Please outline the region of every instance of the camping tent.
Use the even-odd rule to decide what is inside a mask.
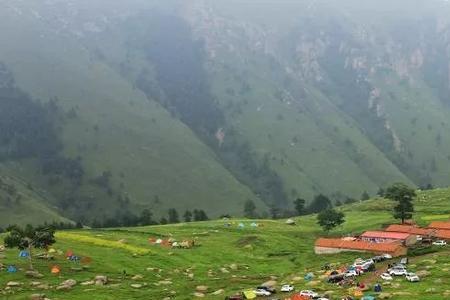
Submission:
[[[313,279],[314,278],[314,274],[312,273],[308,273],[304,276],[304,280],[309,281]]]
[[[291,295],[290,300],[308,300],[311,298],[304,296],[299,295],[301,294],[296,294],[292,296]]]
[[[19,252],[19,257],[24,258],[29,257],[29,253],[27,251],[23,250]]]
[[[290,219],[287,219],[285,223],[288,225],[295,225],[296,224],[295,220],[288,218]]]
[[[254,222],[252,222],[250,226],[253,227],[258,227],[258,224]]]
[[[254,291],[250,290],[248,291],[244,291],[243,294],[246,300],[247,299],[255,299],[257,297]]]
[[[361,300],[375,300],[376,298],[375,297],[370,295],[367,295],[363,297],[362,296]]]
[[[15,273],[17,272],[17,268],[14,266],[11,265],[7,267],[7,272],[10,273]]]
[[[376,284],[374,287],[374,292],[380,293],[381,291],[382,293],[382,288],[380,284]]]
[[[243,228],[246,226],[242,223],[239,223],[238,226],[239,228]]]

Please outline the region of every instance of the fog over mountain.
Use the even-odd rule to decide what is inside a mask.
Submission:
[[[292,209],[293,200],[300,197],[310,201],[320,193],[342,203],[349,198],[359,198],[365,191],[371,195],[394,182],[403,182],[412,186],[448,186],[450,181],[450,4],[446,1],[399,0],[337,1],[216,0],[168,1],[135,0],[119,1],[97,0],[1,0],[0,9],[0,225],[18,221],[36,223],[47,220],[91,222],[111,218],[129,218],[147,208],[159,217],[172,207],[180,211],[199,209],[214,217],[224,214],[241,215],[246,201],[252,200],[261,212]]]

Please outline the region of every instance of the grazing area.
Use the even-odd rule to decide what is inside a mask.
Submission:
[[[26,272],[29,260],[17,249],[6,249],[0,253],[0,293],[7,299],[30,299],[31,295],[45,295],[50,299],[144,299],[190,299],[201,297],[208,299],[222,299],[229,295],[253,289],[268,281],[276,281],[275,286],[278,292],[282,284],[292,284],[297,290],[313,290],[321,294],[327,294],[329,299],[337,299],[354,293],[350,286],[343,287],[327,282],[328,276],[324,267],[328,263],[333,269],[351,265],[357,258],[369,259],[373,254],[353,252],[328,255],[314,255],[314,240],[325,234],[317,223],[316,214],[302,217],[294,218],[296,225],[286,224],[285,220],[262,220],[234,219],[140,227],[97,230],[76,230],[56,231],[56,243],[50,247],[48,252],[37,249],[33,251],[34,272]],[[432,246],[428,248],[411,250],[408,272],[415,272],[420,278],[420,282],[408,282],[404,276],[394,276],[393,280],[384,280],[379,277],[396,259],[376,263],[376,271],[361,275],[355,280],[371,288],[366,294],[394,299],[443,299],[450,295],[450,250],[445,246]],[[349,234],[357,234],[367,230],[378,229],[395,222],[391,217],[392,203],[382,197],[341,207],[346,216],[346,223],[327,234],[337,237]],[[419,192],[415,203],[416,213],[413,217],[417,223],[425,225],[434,212],[441,215],[449,203],[450,189],[439,189],[430,191]],[[194,241],[185,247],[169,247],[168,240],[182,244],[188,241]],[[372,292],[376,282],[382,286],[382,293]]]

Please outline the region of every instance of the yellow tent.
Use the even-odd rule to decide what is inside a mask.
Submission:
[[[243,292],[245,299],[255,299],[257,297],[255,293],[253,292],[255,291],[248,290],[250,291],[245,291]]]

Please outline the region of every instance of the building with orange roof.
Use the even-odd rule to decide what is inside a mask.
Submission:
[[[385,231],[390,232],[397,232],[406,233],[422,237],[430,237],[434,236],[435,230],[433,229],[422,228],[417,226],[410,225],[406,225],[395,224],[388,226],[385,230]]]
[[[380,243],[374,243],[366,241],[356,240],[353,241],[349,240],[326,238],[319,238],[315,244],[315,254],[334,254],[342,252],[369,252],[379,254],[389,254],[395,257],[402,256],[407,254],[407,249],[400,241],[396,242]]]
[[[428,228],[440,230],[450,230],[450,221],[435,221],[429,224]]]
[[[403,245],[409,246],[417,243],[417,236],[408,233],[398,232],[375,231],[366,231],[359,237],[364,241],[375,243],[399,242],[405,244]]]
[[[436,230],[434,236],[439,239],[450,241],[450,230]]]

